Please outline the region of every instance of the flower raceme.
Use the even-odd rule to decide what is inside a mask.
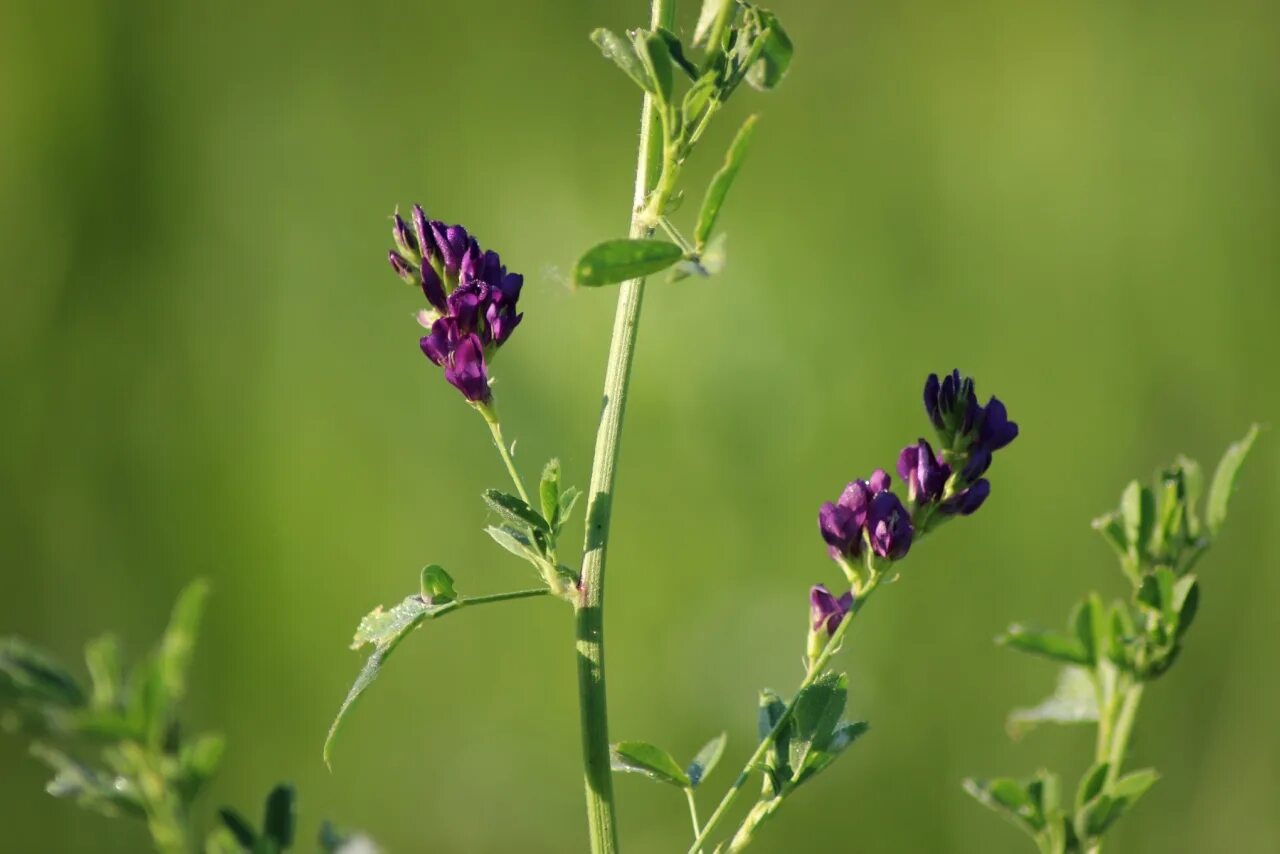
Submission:
[[[819,513],[819,526],[831,557],[839,562],[859,558],[865,545],[875,557],[897,560],[905,556],[911,545],[913,531],[910,515],[895,494],[890,491],[891,477],[882,469],[877,469],[868,480],[856,480],[848,484],[837,502],[824,502]]]
[[[419,340],[423,353],[434,364],[443,368],[446,379],[474,404],[487,404],[492,398],[487,366],[498,348],[505,343],[524,316],[516,311],[524,277],[507,271],[496,251],[484,251],[463,226],[428,219],[419,204],[412,209],[412,229],[398,213],[394,217],[392,234],[395,247],[387,257],[394,272],[406,282],[421,288],[429,306],[419,313],[419,323],[429,332]]]

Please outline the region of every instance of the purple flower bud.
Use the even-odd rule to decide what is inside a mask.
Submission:
[[[870,487],[873,494],[878,494],[889,489],[891,485],[891,478],[887,472],[883,469],[879,469],[874,470],[869,480]]]
[[[866,527],[871,548],[875,555],[897,561],[906,555],[910,547],[914,533],[909,514],[896,495],[888,490],[874,496],[868,509]]]
[[[418,253],[412,236],[405,221],[398,212],[394,215],[393,234],[393,241],[401,254],[412,257]]]
[[[415,279],[413,267],[397,252],[393,250],[388,255],[389,262],[393,270],[405,281],[409,283],[414,283]]]
[[[447,311],[446,295],[441,280],[433,267],[424,260],[419,270],[421,287],[429,303],[441,312]]]
[[[468,246],[469,236],[464,227],[456,225],[448,226],[438,221],[431,221],[430,225],[433,237],[440,251],[447,276],[454,277],[458,275],[464,253]]]
[[[990,466],[992,459],[991,451],[980,444],[971,449],[969,457],[961,471],[961,480],[966,483],[972,483],[982,476]]]
[[[486,402],[492,398],[487,376],[487,367],[485,362],[482,343],[477,335],[470,333],[459,342],[445,367],[445,379],[461,391],[466,399],[472,402]]]
[[[898,461],[898,473],[907,486],[910,500],[920,506],[939,500],[951,473],[950,467],[938,460],[928,442],[921,437],[916,444],[907,446],[900,454]]]
[[[926,381],[924,392],[924,404],[926,412],[931,422],[937,430],[942,431],[946,428],[941,415],[940,404],[940,381],[937,374],[930,374]]]
[[[970,515],[980,508],[990,494],[990,482],[985,479],[980,479],[969,487],[941,505],[939,509],[942,513],[949,515]]]
[[[850,610],[854,600],[852,592],[847,592],[838,598],[831,594],[824,585],[820,584],[812,588],[809,596],[811,609],[812,631],[816,633],[825,628],[828,637],[834,633]]]
[[[438,255],[439,251],[435,244],[427,218],[423,209],[420,205],[415,204],[412,209],[412,218],[415,234],[424,260]]]
[[[855,516],[855,512],[842,503],[825,502],[821,507],[819,514],[819,530],[828,547],[828,552],[833,560],[857,555],[860,549],[862,533],[862,524]]]
[[[993,396],[985,407],[984,414],[979,433],[979,443],[991,453],[1010,444],[1018,436],[1018,425],[1008,419],[1006,407],[999,399]]]

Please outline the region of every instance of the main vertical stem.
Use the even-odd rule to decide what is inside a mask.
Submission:
[[[588,496],[585,540],[581,571],[581,590],[576,612],[576,646],[586,802],[591,852],[609,854],[618,850],[609,745],[604,657],[604,571],[622,425],[634,354],[644,287],[643,277],[621,283],[604,384],[603,407],[597,434]],[[654,100],[647,93],[644,97],[630,232],[632,237],[645,237],[649,231],[639,215],[662,164],[662,137]],[[651,27],[670,27],[674,14],[674,0],[651,0]]]

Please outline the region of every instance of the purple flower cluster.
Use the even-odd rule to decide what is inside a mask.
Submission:
[[[914,505],[920,507],[937,503],[939,512],[948,515],[970,515],[981,506],[990,493],[990,483],[984,476],[990,466],[994,453],[1011,443],[1018,436],[1018,424],[1009,420],[1005,404],[993,396],[985,406],[978,404],[973,380],[954,371],[940,380],[937,375],[930,375],[925,384],[924,401],[926,412],[937,430],[943,449],[935,454],[930,444],[923,438],[903,449],[898,460],[898,472],[908,486],[909,495]]]
[[[868,481],[859,480],[849,483],[837,501],[823,503],[819,513],[819,527],[832,558],[839,561],[860,557],[864,545],[877,557],[898,560],[908,553],[914,534],[910,514],[896,495],[890,491],[891,477],[882,469],[877,469]]]
[[[430,307],[420,314],[420,321],[429,333],[420,340],[421,351],[435,364],[443,368],[446,379],[472,403],[486,403],[492,398],[488,377],[488,361],[519,324],[523,316],[516,311],[524,277],[508,272],[495,251],[483,251],[464,227],[427,219],[420,205],[412,207],[412,230],[398,213],[394,217],[393,237],[396,247],[388,256],[392,269],[407,282],[421,288]]]

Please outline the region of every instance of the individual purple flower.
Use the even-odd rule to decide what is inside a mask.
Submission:
[[[978,509],[983,504],[990,494],[990,482],[984,478],[973,483],[973,484],[942,503],[939,508],[940,512],[949,515],[970,515]]]
[[[809,597],[811,614],[811,630],[815,633],[825,630],[828,636],[833,634],[851,609],[854,601],[853,592],[848,592],[837,598],[821,583],[811,589]]]
[[[866,529],[871,549],[875,555],[892,560],[898,560],[905,556],[910,548],[914,533],[909,513],[895,494],[886,490],[874,495],[867,512]]]
[[[476,403],[486,403],[492,398],[487,376],[487,369],[482,345],[478,336],[473,333],[464,337],[445,360],[445,379],[461,391],[467,400]]]
[[[475,238],[463,227],[429,219],[420,205],[412,206],[412,229],[398,213],[394,218],[392,236],[397,249],[388,254],[391,265],[398,276],[420,287],[429,305],[418,319],[429,332],[419,340],[422,351],[433,363],[444,368],[446,379],[474,403],[486,403],[491,397],[488,379],[488,362],[512,334],[523,318],[517,307],[524,277],[507,271],[496,251],[483,251]]]
[[[876,496],[888,490],[891,484],[891,477],[882,469],[876,469],[868,480],[855,480],[847,485],[837,502],[826,502],[821,506],[819,514],[819,528],[833,560],[855,558],[860,554],[870,506]]]
[[[984,408],[982,420],[978,436],[978,442],[980,446],[993,453],[1011,443],[1018,435],[1018,423],[1009,420],[1005,405],[997,398],[993,396]]]
[[[918,506],[932,503],[940,500],[952,469],[934,454],[933,449],[925,439],[920,438],[916,444],[905,447],[899,455],[897,469],[900,476],[907,487],[910,500]]]

